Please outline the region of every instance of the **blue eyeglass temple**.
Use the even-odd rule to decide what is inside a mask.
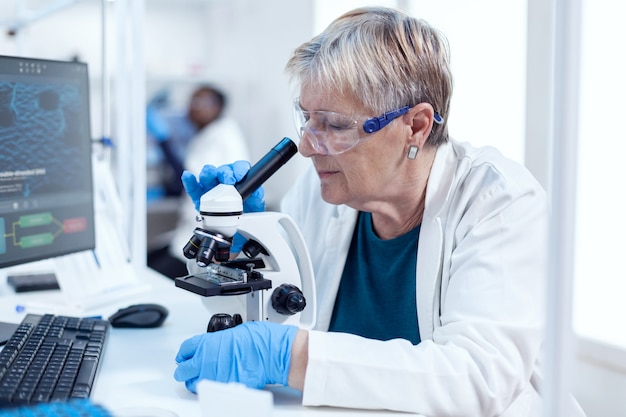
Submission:
[[[381,116],[368,119],[363,123],[363,128],[366,133],[371,133],[379,131],[387,125],[396,118],[408,112],[411,106],[406,106],[399,109],[390,111],[385,113]],[[443,119],[436,111],[434,114],[434,122],[438,124],[443,124]]]

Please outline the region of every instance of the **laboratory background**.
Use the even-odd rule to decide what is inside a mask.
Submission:
[[[181,123],[193,89],[206,83],[220,88],[229,97],[225,113],[241,127],[252,161],[258,160],[278,139],[297,135],[292,120],[292,103],[295,96],[282,69],[294,48],[317,33],[341,13],[358,6],[380,5],[400,8],[440,29],[450,41],[454,88],[448,127],[452,137],[479,145],[494,145],[509,157],[525,164],[549,192],[555,185],[552,174],[552,141],[554,98],[550,89],[549,58],[560,54],[551,48],[550,3],[539,0],[384,0],[374,1],[340,0],[3,0],[0,4],[0,55],[79,61],[89,64],[92,136],[109,154],[113,177],[120,194],[123,227],[134,262],[145,263],[145,254],[167,243],[175,229],[178,201],[164,190],[163,177],[165,158],[156,140],[146,130],[146,113],[155,107],[173,123]],[[623,24],[626,4],[610,0],[582,0],[578,32],[579,58],[575,149],[576,176],[568,179],[575,189],[573,232],[574,236],[573,275],[563,296],[571,295],[571,322],[563,325],[573,333],[565,349],[571,359],[567,371],[573,392],[590,417],[626,416],[626,331],[623,324],[626,317],[626,276],[621,263],[626,232],[625,201],[620,192],[626,136],[619,124],[626,112],[626,49],[622,45],[626,30]],[[265,184],[267,209],[277,209],[279,200],[308,162],[298,155]]]

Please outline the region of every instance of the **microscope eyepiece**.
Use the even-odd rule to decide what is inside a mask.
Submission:
[[[297,146],[290,138],[285,137],[251,168],[248,172],[235,186],[244,201],[247,198],[271,176],[297,153]]]

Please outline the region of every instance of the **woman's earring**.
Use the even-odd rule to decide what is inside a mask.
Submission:
[[[407,158],[411,160],[415,160],[417,154],[419,149],[417,146],[411,145],[409,148],[407,156]]]

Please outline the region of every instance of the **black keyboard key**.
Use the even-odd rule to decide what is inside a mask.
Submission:
[[[91,386],[95,378],[96,371],[98,362],[98,358],[86,357],[81,363],[80,369],[76,378],[75,383],[76,386]]]
[[[69,389],[61,388],[57,388],[53,393],[50,398],[51,403],[52,402],[57,401],[68,401],[70,398],[69,393],[70,395],[70,393]]]
[[[31,398],[31,402],[34,403],[41,403],[50,402],[51,392],[49,391],[37,390]]]

